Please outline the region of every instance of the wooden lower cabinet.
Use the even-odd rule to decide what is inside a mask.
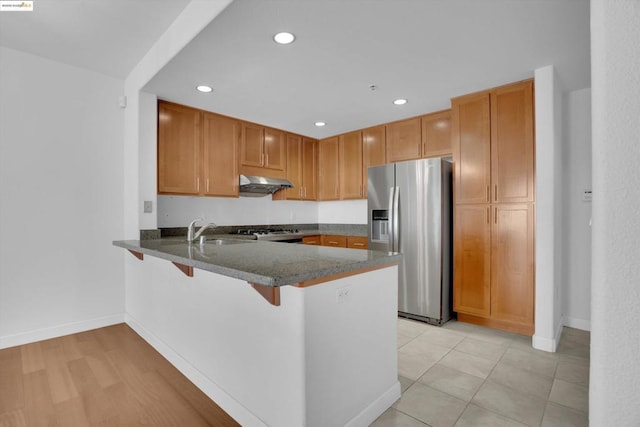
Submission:
[[[455,205],[454,254],[454,309],[458,314],[459,320],[531,336],[534,331],[534,204],[479,204],[477,205]]]
[[[368,247],[368,239],[367,237],[355,236],[348,236],[347,239],[347,248],[360,249],[367,249]]]
[[[329,246],[340,247],[347,248],[347,237],[338,235],[321,235],[321,244],[324,246]]]
[[[363,236],[326,235],[312,235],[303,237],[302,242],[303,244],[328,246],[361,249],[367,249],[368,245],[368,238]]]
[[[455,209],[454,230],[454,287],[453,291],[454,311],[461,313],[470,314],[482,317],[490,317],[490,294],[491,242],[490,205],[486,204],[479,205],[456,205]]]
[[[534,318],[534,209],[532,204],[500,204],[493,207],[491,270],[492,274],[491,291],[491,317],[497,320],[522,327],[521,333],[533,334]]]
[[[320,235],[314,235],[310,236],[304,236],[302,239],[302,243],[308,245],[321,245],[321,242]]]

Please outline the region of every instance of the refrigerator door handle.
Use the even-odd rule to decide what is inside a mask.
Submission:
[[[395,251],[394,244],[395,239],[394,228],[395,215],[394,208],[394,203],[395,187],[391,187],[389,193],[388,217],[389,227],[388,226],[389,241],[388,250],[391,252]]]
[[[400,252],[399,239],[400,241],[399,220],[399,199],[400,187],[395,187],[394,191],[393,210],[393,252]]]

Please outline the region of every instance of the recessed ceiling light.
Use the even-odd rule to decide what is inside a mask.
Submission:
[[[281,32],[274,35],[273,38],[276,43],[284,45],[292,43],[295,39],[295,37],[292,33],[286,32]]]
[[[326,125],[326,123],[321,121],[317,121],[319,122],[315,122],[315,126],[320,127],[322,127]]]
[[[213,90],[210,86],[204,85],[198,85],[196,89],[201,92],[206,93],[212,92]]]
[[[400,98],[395,100],[392,102],[396,105],[403,105],[407,103],[407,100],[405,99]]]

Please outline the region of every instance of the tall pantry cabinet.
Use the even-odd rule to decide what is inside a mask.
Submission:
[[[534,186],[535,172],[533,81],[528,80],[452,99],[452,139],[455,169],[454,206],[454,308],[460,320],[532,336],[534,330],[534,223],[535,201]]]

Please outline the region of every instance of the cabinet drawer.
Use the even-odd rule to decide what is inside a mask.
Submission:
[[[321,243],[323,246],[327,246],[342,247],[346,248],[347,246],[347,240],[346,236],[332,235],[322,235],[321,238]]]
[[[305,236],[301,239],[303,244],[312,245],[320,245],[321,243],[320,239],[321,240],[319,235],[315,235],[311,236]]]
[[[367,249],[368,247],[368,241],[367,237],[354,236],[351,236],[347,237],[347,248],[363,249]]]

